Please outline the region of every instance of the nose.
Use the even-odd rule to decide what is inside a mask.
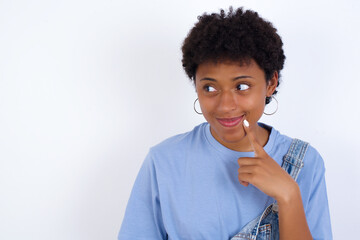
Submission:
[[[231,91],[225,91],[221,93],[218,105],[218,108],[221,112],[226,113],[231,112],[237,109],[237,105],[235,93],[234,93]]]

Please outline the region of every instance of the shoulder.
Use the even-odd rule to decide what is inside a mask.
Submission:
[[[274,136],[274,140],[273,147],[272,151],[279,153],[281,153],[280,155],[284,156],[289,150],[292,143],[294,139],[297,139],[303,142],[308,144],[308,146],[303,160],[304,164],[304,167],[308,168],[308,167],[319,170],[319,169],[323,170],[324,168],[324,163],[323,159],[318,151],[315,147],[311,145],[310,141],[307,140],[309,139],[300,139],[296,137],[291,137],[287,135],[281,133],[277,130],[275,128],[268,126],[271,128],[271,132]]]
[[[163,157],[168,157],[169,155],[175,157],[183,154],[187,152],[193,148],[203,144],[205,137],[205,131],[208,126],[208,123],[202,123],[194,128],[193,130],[180,134],[171,137],[166,139],[158,144],[150,148],[149,155],[156,158]]]
[[[308,164],[322,170],[323,171],[325,170],[324,161],[321,155],[313,146],[309,144],[309,146],[304,159],[304,163]],[[306,159],[306,163],[305,161]]]
[[[150,148],[149,152],[144,161],[143,168],[155,174],[158,182],[166,183],[175,176],[182,176],[186,173],[186,169],[194,163],[194,161],[200,161],[204,158],[201,153],[201,149],[205,151],[207,147],[207,141],[205,135],[205,131],[208,126],[206,122],[196,127],[191,131],[173,136]]]

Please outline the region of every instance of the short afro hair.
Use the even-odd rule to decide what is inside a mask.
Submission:
[[[188,34],[183,43],[182,48],[183,57],[182,62],[183,68],[190,79],[195,83],[195,78],[197,67],[202,63],[212,61],[216,62],[227,61],[231,61],[248,64],[252,58],[264,71],[266,81],[270,80],[276,70],[279,75],[284,66],[285,56],[282,48],[283,44],[281,38],[277,33],[277,29],[269,22],[260,17],[257,12],[250,10],[243,11],[243,8],[239,8],[234,11],[231,6],[226,14],[222,8],[219,13],[205,14],[198,16],[198,21]],[[267,105],[270,101],[270,96],[266,100]],[[274,95],[278,92],[275,90]]]

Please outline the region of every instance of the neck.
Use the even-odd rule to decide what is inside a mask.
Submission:
[[[236,142],[225,142],[214,134],[210,126],[210,129],[211,133],[216,140],[224,146],[232,150],[242,152],[253,152],[253,149],[249,140],[247,136],[245,135],[244,134],[243,138]],[[255,130],[258,143],[263,147],[267,144],[270,134],[270,132],[266,129],[257,125]]]

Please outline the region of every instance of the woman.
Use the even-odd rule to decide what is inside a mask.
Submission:
[[[228,13],[223,10],[218,14],[203,14],[187,36],[182,47],[183,55],[183,66],[190,79],[194,82],[201,111],[207,122],[196,127],[190,132],[169,138],[151,149],[145,160],[134,185],[119,235],[118,239],[279,239],[332,239],[329,213],[324,174],[325,170],[323,160],[317,151],[307,143],[289,138],[270,126],[258,122],[264,111],[265,105],[271,102],[279,84],[279,78],[285,59],[281,39],[272,24],[259,17],[258,13],[240,8],[234,11],[231,7]]]

